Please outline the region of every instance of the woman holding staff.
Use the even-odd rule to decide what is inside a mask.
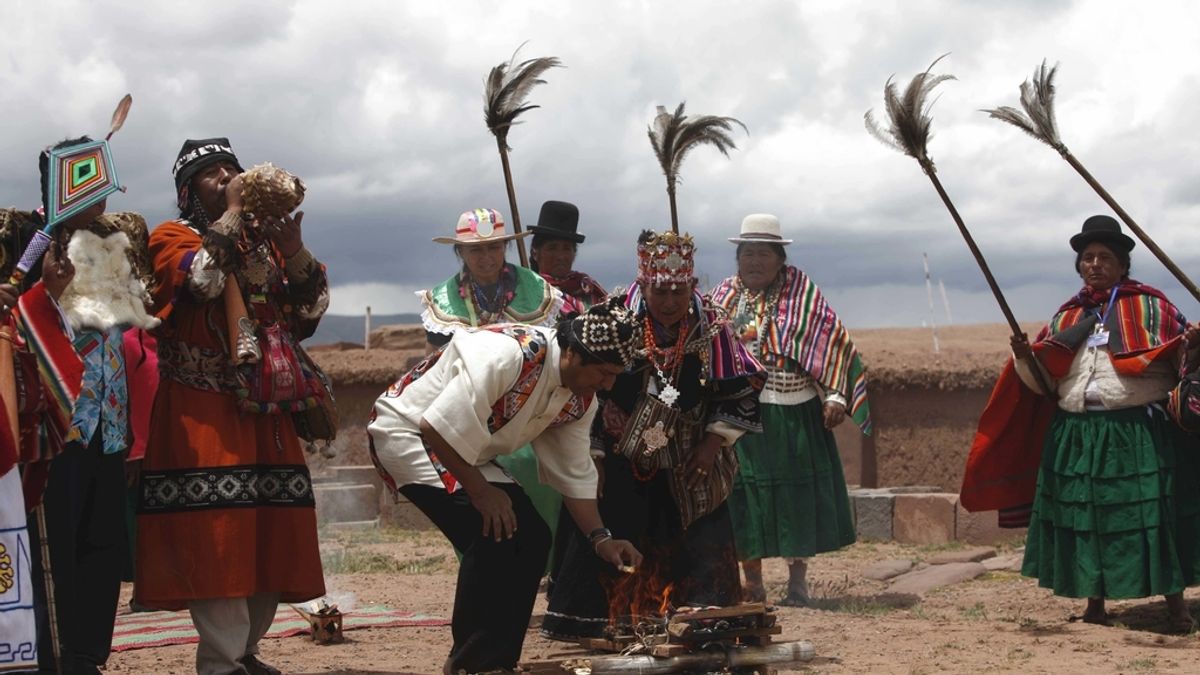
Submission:
[[[1038,403],[1026,404],[1032,393],[1044,394],[1019,352],[1001,376],[984,413],[968,463],[961,497],[967,509],[1011,507],[1001,515],[1015,526],[1028,513],[1029,527],[1022,573],[1063,597],[1088,598],[1082,621],[1108,625],[1105,600],[1165,595],[1170,631],[1187,633],[1195,628],[1181,592],[1200,578],[1200,485],[1197,481],[1195,439],[1183,434],[1169,419],[1163,405],[1176,384],[1186,322],[1183,315],[1160,291],[1130,278],[1130,253],[1136,244],[1109,215],[1089,217],[1070,241],[1083,288],[1063,304],[1032,345],[1032,352],[1053,392]],[[1024,512],[1015,506],[1032,503]]]

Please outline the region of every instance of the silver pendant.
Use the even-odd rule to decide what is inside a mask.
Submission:
[[[667,382],[661,393],[660,398],[663,402],[669,406],[674,406],[680,395],[680,393],[678,389],[674,387],[673,383]]]
[[[664,425],[662,421],[658,421],[655,425],[645,430],[641,435],[641,439],[645,446],[644,454],[648,456],[653,454],[658,450],[667,445],[669,439],[664,429]]]

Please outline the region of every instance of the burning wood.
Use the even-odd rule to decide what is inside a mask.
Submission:
[[[579,660],[563,670],[578,675],[600,675],[604,673],[674,673],[753,669],[761,666],[811,660],[815,653],[812,643],[805,641],[771,644],[772,636],[783,632],[774,615],[763,603],[750,603],[726,607],[663,609],[662,615],[651,617],[624,616],[610,624],[605,638],[580,641],[582,647],[616,654]]]

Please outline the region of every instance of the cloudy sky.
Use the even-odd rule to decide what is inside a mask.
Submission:
[[[882,87],[892,73],[905,80],[947,51],[937,70],[958,76],[940,88],[929,154],[1020,318],[1043,319],[1078,286],[1066,241],[1087,216],[1106,211],[1096,194],[1052,150],[977,111],[1017,101],[1017,87],[1043,58],[1059,62],[1058,117],[1065,143],[1186,271],[1200,278],[1200,140],[1193,120],[1200,106],[1200,8],[1189,2],[930,2],[456,2],[258,1],[253,3],[7,0],[0,7],[4,133],[0,133],[0,203],[29,207],[37,201],[36,155],[43,146],[66,136],[102,133],[120,95],[133,93],[134,109],[113,147],[128,194],[110,199],[110,210],[137,210],[156,223],[172,216],[171,165],[184,137],[229,136],[244,165],[270,160],[304,177],[309,187],[304,225],[307,244],[329,267],[336,313],[415,311],[413,292],[453,273],[454,255],[429,237],[451,232],[460,211],[482,205],[509,212],[495,142],[482,121],[482,82],[487,71],[527,40],[522,56],[557,56],[564,62],[530,98],[539,105],[510,136],[516,187],[527,227],[547,198],[573,201],[582,210],[579,267],[609,286],[627,282],[633,271],[633,242],[639,229],[670,227],[665,185],[644,133],[656,106],[686,102],[690,112],[736,116],[750,128],[728,161],[710,148],[699,149],[685,162],[679,196],[681,223],[699,240],[699,270],[712,283],[733,272],[733,246],[725,242],[748,212],[775,212],[795,243],[790,260],[810,272],[851,326],[919,325],[930,318],[920,259],[923,251],[947,289],[955,323],[1002,320],[957,230],[916,162],[879,144],[863,130],[863,111],[880,107]],[[1140,245],[1133,258],[1134,276],[1162,287],[1192,317],[1200,308]],[[946,322],[939,298],[936,322]]]

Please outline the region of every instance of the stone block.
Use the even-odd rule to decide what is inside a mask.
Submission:
[[[885,494],[877,494],[870,490],[856,490],[851,496],[855,517],[856,534],[860,541],[890,541],[893,536],[893,508],[894,496]]]
[[[926,562],[932,565],[953,563],[970,562],[980,562],[996,556],[995,549],[988,547],[971,547],[960,550],[946,551],[935,554],[926,559]]]
[[[956,521],[956,539],[972,544],[991,545],[1017,540],[1024,540],[1026,533],[1026,528],[1002,528],[998,526],[997,511],[969,512],[960,505],[957,510]]]
[[[370,484],[375,486],[377,490],[383,490],[382,480],[376,468],[372,465],[344,465],[330,467],[336,478],[336,482],[359,485],[364,484]]]
[[[914,567],[914,561],[906,559],[889,559],[876,562],[869,565],[863,569],[862,574],[865,578],[871,579],[879,581],[884,581],[908,572]]]
[[[976,562],[950,563],[942,565],[933,565],[922,569],[918,569],[895,578],[888,589],[889,593],[916,595],[921,595],[933,589],[973,579],[989,571],[983,564]]]
[[[952,493],[926,493],[924,494],[905,494],[895,495],[894,502],[893,539],[899,543],[916,544],[942,544],[955,540],[955,524],[958,496]]]
[[[997,571],[1020,572],[1023,561],[1023,553],[1011,553],[987,559],[981,562],[989,571]]]
[[[378,494],[374,486],[368,484],[358,485],[332,483],[330,484],[314,484],[313,488],[316,505],[318,523],[330,523],[374,520],[380,516]]]

